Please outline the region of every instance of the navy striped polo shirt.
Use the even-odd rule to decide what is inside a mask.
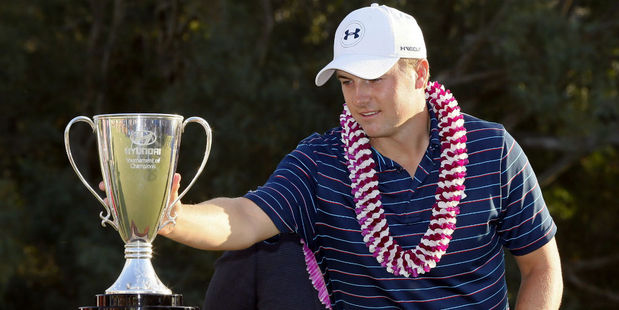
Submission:
[[[552,239],[556,231],[556,227],[547,209],[534,173],[522,149],[501,125],[489,122],[464,114],[469,161],[465,183],[467,197],[461,201],[456,230],[446,253],[434,269],[416,278],[390,275],[374,258],[364,243],[355,214],[350,181],[342,144],[340,140],[341,128],[335,128],[322,135],[314,134],[300,142],[297,148],[284,158],[264,186],[244,195],[264,210],[281,232],[295,232],[303,238],[315,255],[325,280],[333,309],[508,309],[508,303],[503,252],[503,246],[515,255],[523,255],[538,249]],[[436,117],[431,113],[431,142],[413,177],[397,163],[373,150],[373,156],[377,166],[382,203],[391,234],[404,249],[415,248],[429,225],[440,165],[440,148]]]

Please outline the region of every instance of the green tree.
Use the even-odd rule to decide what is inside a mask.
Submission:
[[[113,229],[98,227],[99,205],[82,186],[68,164],[62,143],[64,127],[73,116],[126,112],[156,112],[204,116],[214,129],[214,145],[207,169],[184,200],[196,202],[215,196],[236,196],[263,183],[278,162],[303,136],[335,126],[343,101],[335,81],[318,90],[313,83],[315,73],[331,59],[332,36],[340,20],[352,9],[368,5],[370,1],[303,1],[299,0],[217,1],[172,0],[71,2],[60,0],[34,0],[23,2],[0,2],[0,130],[0,299],[5,309],[31,308],[66,309],[94,303],[94,294],[103,293],[122,269],[122,243]],[[475,1],[466,0],[424,1],[390,0],[383,3],[414,14],[424,31],[433,78],[450,87],[467,113],[504,124],[526,150],[543,187],[547,203],[559,227],[558,240],[563,261],[566,287],[564,309],[603,308],[619,303],[617,236],[613,233],[619,209],[613,198],[619,183],[619,106],[618,102],[619,42],[618,4],[612,1],[579,0]],[[184,293],[187,304],[199,306],[218,253],[199,251],[157,237],[154,263],[160,278],[176,292]],[[85,176],[94,184],[100,179],[94,138],[87,126],[79,125],[72,130],[73,151]],[[183,136],[179,167],[186,180],[195,172],[204,142],[200,130],[189,127]],[[510,272],[510,299],[518,289],[517,271],[511,266]]]

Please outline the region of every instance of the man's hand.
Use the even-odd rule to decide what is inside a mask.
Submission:
[[[101,181],[98,186],[101,191],[105,192],[106,190],[105,185],[103,181]],[[108,207],[110,206],[109,203],[107,196],[103,199],[104,201]]]
[[[173,179],[172,187],[171,189],[169,202],[167,203],[171,203],[178,198],[178,192],[180,185],[181,176],[179,173],[175,173]],[[169,208],[171,208],[170,215],[175,218],[179,216],[182,210],[182,204],[180,200],[174,205]],[[162,235],[162,236],[166,236],[170,234],[175,228],[175,224],[169,222],[166,226],[162,227],[158,233]],[[164,222],[168,220],[167,215],[167,211],[164,215],[165,218],[161,220]]]
[[[180,185],[181,176],[179,173],[175,173],[173,179],[172,187],[171,189],[169,203],[173,202],[178,196],[178,192]],[[182,204],[179,200],[175,205],[171,207],[173,209],[169,212],[173,217],[177,217],[182,209]],[[159,234],[166,236],[174,230],[174,224],[169,223],[159,231]],[[106,188],[105,189],[105,184],[102,180],[99,184],[99,189],[105,192]],[[104,202],[110,207],[108,197],[104,197]],[[162,219],[161,222],[167,221],[167,212],[163,215],[166,219]]]

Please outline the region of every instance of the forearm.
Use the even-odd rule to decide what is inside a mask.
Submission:
[[[176,224],[169,229],[163,230],[161,234],[173,240],[195,248],[209,250],[230,250],[246,248],[257,242],[276,234],[277,230],[268,217],[256,206],[245,198],[217,198],[194,205],[181,205],[176,211],[177,215]]]

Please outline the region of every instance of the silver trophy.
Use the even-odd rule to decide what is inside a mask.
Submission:
[[[192,186],[204,168],[210,152],[212,137],[210,127],[206,121],[199,117],[191,117],[184,121],[182,116],[178,115],[147,113],[149,114],[115,114],[95,115],[93,119],[83,116],[76,117],[69,122],[64,132],[65,146],[68,158],[78,177],[103,206],[106,213],[100,212],[102,226],[109,224],[117,230],[125,244],[125,265],[116,282],[104,292],[108,294],[159,294],[168,295],[173,293],[158,278],[151,263],[152,251],[152,243],[160,229],[170,223],[175,223],[175,217],[171,213],[172,206],[181,199]],[[78,122],[86,122],[91,126],[97,137],[99,159],[107,196],[108,203],[94,190],[84,178],[75,164],[70,148],[69,137],[71,126]],[[206,136],[206,145],[203,160],[194,177],[189,184],[174,201],[169,202],[173,177],[176,170],[179,147],[182,133],[186,125],[191,122],[199,123],[204,128]]]

